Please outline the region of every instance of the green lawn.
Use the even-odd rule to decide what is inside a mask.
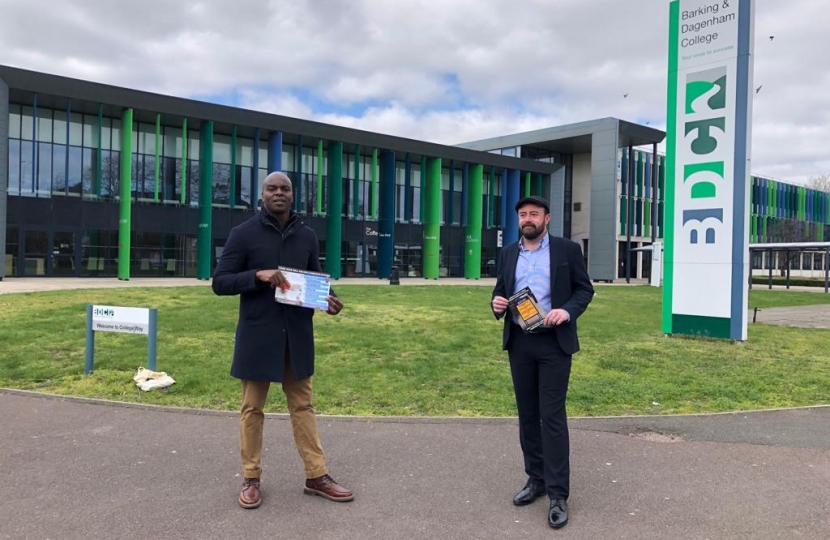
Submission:
[[[239,405],[239,382],[229,376],[238,298],[214,296],[208,287],[65,291],[0,296],[0,386],[127,401],[217,409],[236,409]],[[506,355],[500,348],[502,323],[495,321],[489,309],[490,288],[473,286],[339,286],[336,290],[347,305],[340,316],[316,315],[317,344],[316,407],[320,413],[370,415],[434,415],[499,416],[516,415]],[[570,416],[727,411],[830,403],[830,330],[797,329],[750,323],[747,343],[663,336],[660,331],[661,290],[648,287],[598,286],[595,300],[579,322],[582,351],[574,358],[569,397]],[[138,367],[146,364],[146,337],[97,332],[95,373],[83,376],[85,336],[84,320],[86,303],[159,308],[158,368],[172,375],[178,383],[163,391],[141,393],[130,379]],[[754,289],[750,294],[750,308],[828,303],[825,294]],[[283,393],[274,391],[269,399],[269,411],[285,411]]]

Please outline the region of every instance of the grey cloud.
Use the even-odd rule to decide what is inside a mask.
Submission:
[[[0,63],[183,96],[201,96],[233,91],[241,93],[246,106],[400,135],[450,143],[610,115],[664,126],[666,113],[668,2],[649,0],[533,0],[513,3],[500,0],[352,0],[277,0],[112,2],[104,0],[0,0]],[[830,63],[822,48],[830,8],[824,0],[756,0],[755,82],[764,88],[755,98],[753,170],[797,180],[827,171],[826,141],[830,139]],[[376,105],[358,117],[324,114],[292,96],[292,89],[302,89],[330,105],[371,103]]]

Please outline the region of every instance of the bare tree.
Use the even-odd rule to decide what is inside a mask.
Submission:
[[[810,178],[807,184],[808,188],[830,193],[830,173],[826,173],[824,174],[818,175]]]
[[[796,219],[778,218],[773,218],[768,227],[768,241],[779,243],[792,243],[816,241],[813,234],[809,231],[806,223]],[[787,268],[791,266],[792,262],[800,257],[800,251],[782,251],[779,257],[779,270],[782,277],[786,275]]]

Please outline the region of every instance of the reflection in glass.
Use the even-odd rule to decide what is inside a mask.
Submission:
[[[193,160],[188,160],[188,170],[189,194],[188,201],[191,207],[197,207],[199,203],[200,183],[200,166],[199,161]]]
[[[20,195],[31,195],[34,190],[33,176],[34,172],[33,153],[33,143],[29,141],[21,141],[21,148],[20,175]]]
[[[111,198],[118,197],[120,168],[120,152],[103,150],[102,153],[102,173],[101,196]]]
[[[52,172],[52,192],[56,194],[64,194],[66,187],[66,156],[67,158],[66,146],[55,144],[52,147],[52,161],[53,165]]]
[[[69,155],[67,177],[67,184],[69,193],[80,194],[81,190],[83,170],[83,154],[82,149],[78,147],[70,146],[68,150]]]
[[[97,190],[93,191],[94,181],[96,172],[95,154],[97,154],[97,148],[94,152],[91,148],[84,148],[82,151],[82,176],[83,194],[97,194]]]
[[[52,175],[52,144],[42,142],[38,143],[38,150],[37,154],[38,160],[38,180],[36,188],[36,192],[41,196],[49,196],[51,191]]]
[[[237,167],[237,180],[239,187],[237,190],[238,196],[238,200],[236,204],[250,208],[252,203],[251,198],[251,190],[252,168],[247,166]]]
[[[213,184],[212,188],[213,194],[213,204],[230,205],[230,165],[219,163],[213,163]]]
[[[8,158],[9,162],[8,177],[8,193],[11,195],[20,195],[21,157],[21,142],[16,139],[9,139],[9,153]]]

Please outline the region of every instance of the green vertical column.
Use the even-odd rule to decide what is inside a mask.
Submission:
[[[197,256],[198,260],[197,271],[197,279],[208,280],[211,276],[212,225],[213,167],[213,121],[203,121],[200,130],[200,150],[199,154],[200,176],[199,203],[199,225],[197,241]]]
[[[360,206],[360,178],[361,162],[360,145],[356,145],[355,149],[354,158],[355,162],[354,171],[353,198],[353,215],[354,219],[358,219]]]
[[[543,196],[543,184],[542,173],[538,173],[536,177],[535,194],[539,196]]]
[[[371,198],[371,219],[377,219],[378,213],[379,181],[378,183],[378,149],[374,147],[372,154],[372,159]]]
[[[525,174],[524,191],[524,197],[527,197],[531,195],[531,174],[532,173],[528,172]]]
[[[426,199],[424,223],[423,266],[423,276],[427,279],[437,279],[439,275],[440,259],[440,226],[442,163],[441,158],[429,158],[427,162],[426,183],[425,190],[422,190],[422,198]]]
[[[129,280],[130,276],[131,228],[132,144],[133,109],[125,109],[122,114],[121,126],[120,177],[119,181],[120,193],[119,216],[119,235],[118,268],[117,272],[119,280]]]
[[[187,170],[187,143],[188,139],[187,126],[187,118],[184,117],[182,127],[182,148],[181,163],[180,186],[180,204],[184,205],[186,204]],[[258,153],[258,148],[254,150]]]
[[[98,133],[97,140],[98,141],[97,148],[97,154],[95,166],[95,185],[92,191],[94,193],[100,198],[101,193],[102,181],[102,152],[103,104],[99,104],[97,129]]]
[[[318,141],[317,156],[317,175],[316,179],[317,187],[315,201],[315,208],[317,215],[323,215],[323,171],[322,173],[323,165],[323,141],[322,139]]]
[[[479,279],[481,275],[481,249],[483,197],[483,165],[476,164],[469,167],[467,210],[467,223],[465,227],[464,277],[468,279]]]
[[[426,188],[427,166],[427,160],[426,156],[422,156],[421,160],[420,179],[420,195],[419,216],[419,220],[421,223],[425,223],[426,209]]]
[[[326,259],[325,264],[326,272],[334,279],[339,279],[341,275],[341,259],[342,217],[341,219],[343,194],[342,186],[343,174],[342,168],[343,158],[343,142],[330,142],[328,150],[327,212],[326,217]]]
[[[488,173],[488,227],[494,227],[494,221],[496,198],[496,180],[494,170],[494,166],[490,166]]]
[[[236,187],[237,181],[236,173],[237,157],[237,142],[238,130],[235,124],[232,129],[231,140],[231,160],[230,183],[230,208],[234,209],[237,196],[237,191]]]
[[[161,136],[161,115],[157,113],[156,119],[155,142],[154,180],[154,201],[159,202],[159,189],[160,167]]]
[[[643,200],[644,205],[643,214],[643,220],[644,224],[643,231],[643,236],[651,236],[651,202],[648,198]]]

